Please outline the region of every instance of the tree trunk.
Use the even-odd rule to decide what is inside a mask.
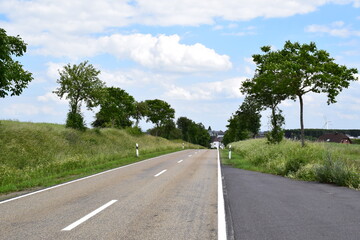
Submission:
[[[303,113],[303,102],[302,95],[297,96],[299,97],[300,105],[300,117],[301,133],[301,146],[304,147],[305,145],[304,132],[304,128]]]

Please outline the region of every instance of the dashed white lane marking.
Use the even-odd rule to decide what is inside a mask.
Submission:
[[[184,161],[183,160],[180,160],[176,163],[180,163]]]
[[[168,170],[166,169],[162,171],[155,175],[154,176],[154,177],[158,177],[159,176]]]
[[[62,229],[62,231],[70,231],[74,228],[81,224],[105,209],[111,205],[118,201],[119,200],[111,200],[111,201],[100,207],[87,215],[73,223],[66,227],[67,228]]]
[[[192,155],[188,155],[188,157],[192,157]]]

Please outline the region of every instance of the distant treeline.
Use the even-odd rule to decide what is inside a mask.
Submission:
[[[328,133],[334,133],[336,132],[350,135],[351,136],[356,137],[360,136],[360,129],[305,129],[305,137],[309,140],[315,140],[321,136],[322,135]],[[285,137],[287,138],[296,139],[300,139],[301,134],[301,130],[299,129],[288,129],[290,130],[285,130]]]

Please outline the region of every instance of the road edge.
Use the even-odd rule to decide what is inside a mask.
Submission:
[[[220,154],[219,149],[217,149],[218,172],[218,240],[227,240],[226,222],[225,209],[224,199],[223,186],[222,181],[223,183],[223,178],[221,173]]]

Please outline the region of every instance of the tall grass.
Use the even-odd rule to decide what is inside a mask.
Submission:
[[[345,186],[356,189],[360,189],[360,145],[349,145],[333,143],[321,143],[307,142],[306,147],[302,148],[298,142],[287,140],[275,145],[268,145],[264,139],[253,139],[255,140],[242,141],[231,144],[235,154],[233,160],[228,160],[226,156],[227,152],[223,150],[223,155],[224,163],[232,165],[241,168],[285,176],[291,178],[310,181],[317,181],[327,183],[333,183],[341,186]]]
[[[47,186],[103,170],[123,165],[149,157],[175,151],[182,149],[182,142],[171,141],[161,138],[141,134],[131,129],[124,130],[114,129],[90,129],[84,132],[66,128],[62,125],[43,123],[27,123],[11,121],[1,121],[0,128],[0,193],[15,191],[38,186]],[[135,144],[139,144],[141,158],[135,158]],[[197,147],[197,146],[187,144],[187,147]]]

